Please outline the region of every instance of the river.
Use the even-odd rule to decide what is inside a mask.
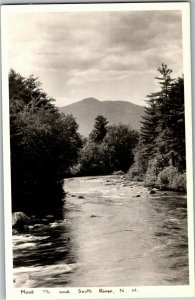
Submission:
[[[41,227],[35,226],[26,234],[13,234],[14,287],[52,287],[133,286],[168,285],[188,285],[188,251],[186,194],[181,193],[156,191],[156,194],[150,194],[148,189],[139,184],[132,182],[127,182],[120,176],[108,176],[71,178],[65,180],[64,187],[67,194],[64,209],[64,218],[60,220],[53,220],[50,224]]]

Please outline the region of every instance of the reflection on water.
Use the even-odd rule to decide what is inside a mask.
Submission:
[[[14,263],[14,277],[16,287],[33,287],[118,286],[153,285],[181,285],[188,284],[188,255],[186,195],[173,192],[158,192],[151,196],[145,188],[134,183],[126,185],[119,176],[106,176],[104,177],[88,177],[69,179],[65,180],[65,189],[67,193],[63,220],[54,222],[46,226],[32,229],[28,234],[13,235]]]

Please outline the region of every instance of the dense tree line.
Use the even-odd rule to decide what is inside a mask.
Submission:
[[[73,168],[72,172],[78,175],[102,175],[111,174],[112,172],[119,171],[127,172],[127,171],[132,164],[134,160],[133,150],[136,145],[138,141],[138,133],[126,125],[121,124],[117,125],[108,125],[108,121],[103,115],[98,115],[95,120],[94,128],[89,135],[89,137],[80,152],[77,166]]]
[[[145,108],[145,114],[143,117],[139,141],[135,151],[135,162],[129,172],[130,177],[135,179],[144,180],[147,185],[158,186],[161,188],[180,189],[185,189],[185,174],[186,166],[185,143],[185,127],[184,104],[184,78],[180,77],[176,79],[172,79],[171,76],[172,70],[168,68],[166,64],[163,64],[158,70],[160,74],[159,77],[156,77],[160,85],[160,90],[147,96],[147,105]]]
[[[77,160],[79,150],[82,144],[81,139],[77,131],[78,125],[72,115],[63,116],[53,104],[54,99],[50,97],[42,90],[40,82],[32,76],[25,78],[11,69],[9,75],[9,90],[10,112],[10,132],[11,156],[12,205],[13,210],[35,210],[43,211],[51,206],[56,206],[60,205],[63,179],[69,170]]]

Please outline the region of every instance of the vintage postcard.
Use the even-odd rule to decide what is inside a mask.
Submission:
[[[192,150],[190,19],[190,3],[175,2],[167,3],[155,3],[72,4],[46,5],[1,5],[1,24],[3,107],[4,204],[5,210],[6,299],[71,299],[187,297],[195,296],[194,277],[193,169]]]

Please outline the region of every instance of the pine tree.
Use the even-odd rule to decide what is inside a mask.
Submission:
[[[171,165],[179,169],[184,170],[185,168],[185,131],[184,108],[184,82],[183,78],[179,78],[173,81],[169,79],[169,84],[167,88],[167,81],[165,80],[163,81],[162,98],[163,101],[159,104],[158,113],[158,121],[156,143],[156,151],[163,156],[165,166]]]
[[[138,158],[142,160],[143,168],[143,172],[146,172],[149,160],[153,158],[157,152],[157,148],[160,146],[157,143],[157,137],[164,126],[166,129],[166,117],[168,110],[167,106],[169,102],[169,92],[171,87],[171,83],[173,79],[170,76],[172,70],[168,68],[166,64],[161,64],[163,65],[158,69],[159,74],[160,72],[160,77],[155,77],[159,82],[161,86],[161,90],[147,95],[147,99],[146,101],[147,105],[145,108],[145,114],[142,118],[142,126],[140,130],[140,137],[139,148],[140,154]]]
[[[148,102],[149,105],[145,108],[145,114],[142,118],[142,122],[141,120],[142,126],[140,130],[140,144],[143,146],[140,149],[143,160],[149,161],[148,160],[154,156],[156,150],[155,147],[155,141],[157,134],[156,129],[158,122],[157,104],[155,102],[149,101]],[[147,169],[147,162],[145,164]]]
[[[171,157],[171,161],[173,166],[175,166],[180,170],[182,171],[186,169],[186,164],[185,141],[185,125],[184,102],[184,79],[183,77],[179,77],[178,79],[174,81],[171,87],[171,89],[169,93],[170,103],[170,108],[167,122],[167,126],[171,132],[171,139],[168,141],[170,150],[169,157]]]
[[[168,68],[166,64],[163,64],[158,70],[161,76],[154,78],[158,80],[161,87],[160,91],[148,95],[146,101],[147,105],[145,108],[145,114],[142,119],[142,126],[140,130],[140,138],[135,155],[135,163],[133,169],[131,170],[131,174],[137,174],[141,169],[144,174],[149,166],[156,164],[156,170],[161,171],[166,167],[170,165],[177,168],[178,170],[185,171],[185,130],[184,107],[184,81],[182,77],[175,80],[171,78],[172,70]],[[143,177],[143,173],[139,178]]]
[[[101,144],[103,140],[106,135],[107,131],[107,127],[108,121],[103,115],[98,115],[95,119],[94,129],[92,131],[89,136],[90,141],[95,142],[93,143]]]

